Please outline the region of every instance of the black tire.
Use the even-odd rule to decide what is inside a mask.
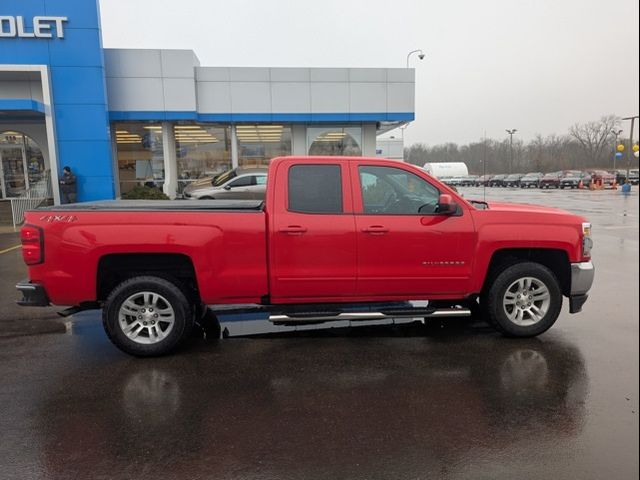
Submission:
[[[541,264],[530,262],[521,262],[506,268],[496,276],[488,290],[481,300],[481,305],[486,309],[485,313],[493,326],[504,335],[512,337],[531,337],[539,335],[549,329],[556,321],[561,311],[562,305],[562,293],[557,279],[551,270]],[[543,317],[534,324],[523,326],[510,320],[503,304],[504,297],[509,287],[515,282],[524,277],[532,277],[546,286],[549,292],[549,305]]]
[[[166,279],[154,276],[137,276],[124,281],[114,288],[108,297],[103,308],[103,325],[109,339],[120,349],[126,353],[136,356],[145,357],[164,355],[172,351],[189,337],[194,323],[193,307],[184,291],[177,284]],[[149,292],[157,294],[164,298],[161,300],[173,309],[173,324],[171,329],[164,338],[154,343],[140,343],[129,338],[124,332],[119,319],[119,313],[122,306],[130,297],[143,292]],[[150,328],[146,333],[151,337]]]

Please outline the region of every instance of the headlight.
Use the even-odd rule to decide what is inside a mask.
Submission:
[[[591,231],[592,227],[590,222],[583,222],[582,225],[582,237],[583,235],[582,244],[582,253],[583,257],[590,257],[592,246],[593,248],[593,242],[591,236]]]

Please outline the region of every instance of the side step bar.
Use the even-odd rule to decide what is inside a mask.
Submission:
[[[471,315],[470,310],[465,308],[447,308],[438,310],[431,309],[427,310],[421,309],[387,312],[350,312],[340,313],[336,315],[297,315],[291,316],[282,314],[269,316],[269,321],[276,325],[293,325],[328,322],[345,320],[350,321],[366,321],[397,318],[404,318],[425,317],[425,318],[454,316],[458,317]]]

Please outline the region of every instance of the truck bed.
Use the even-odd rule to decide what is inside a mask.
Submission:
[[[133,256],[160,255],[157,267],[185,260],[189,264],[182,267],[192,271],[198,284],[201,297],[206,303],[259,303],[261,298],[268,293],[267,272],[266,220],[261,200],[198,201],[182,200],[115,200],[62,205],[25,212],[26,224],[37,227],[43,232],[43,251],[47,261],[30,266],[30,278],[46,287],[50,299],[54,304],[67,305],[93,301],[99,296],[98,278],[108,278],[105,268],[113,262],[131,265]]]
[[[238,212],[247,211],[251,212],[262,211],[264,202],[260,200],[199,200],[195,201],[187,200],[110,200],[106,201],[87,202],[45,207],[39,208],[38,211],[154,211],[227,211]]]

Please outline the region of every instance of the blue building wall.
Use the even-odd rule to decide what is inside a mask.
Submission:
[[[32,20],[34,16],[63,16],[69,19],[64,25],[64,38],[45,39],[41,38],[0,38],[0,64],[33,64],[49,66],[59,170],[68,164],[78,177],[78,200],[83,201],[114,198],[114,184],[101,33],[98,0],[16,0],[0,2],[0,15],[21,16],[25,19],[26,31],[33,31]]]

